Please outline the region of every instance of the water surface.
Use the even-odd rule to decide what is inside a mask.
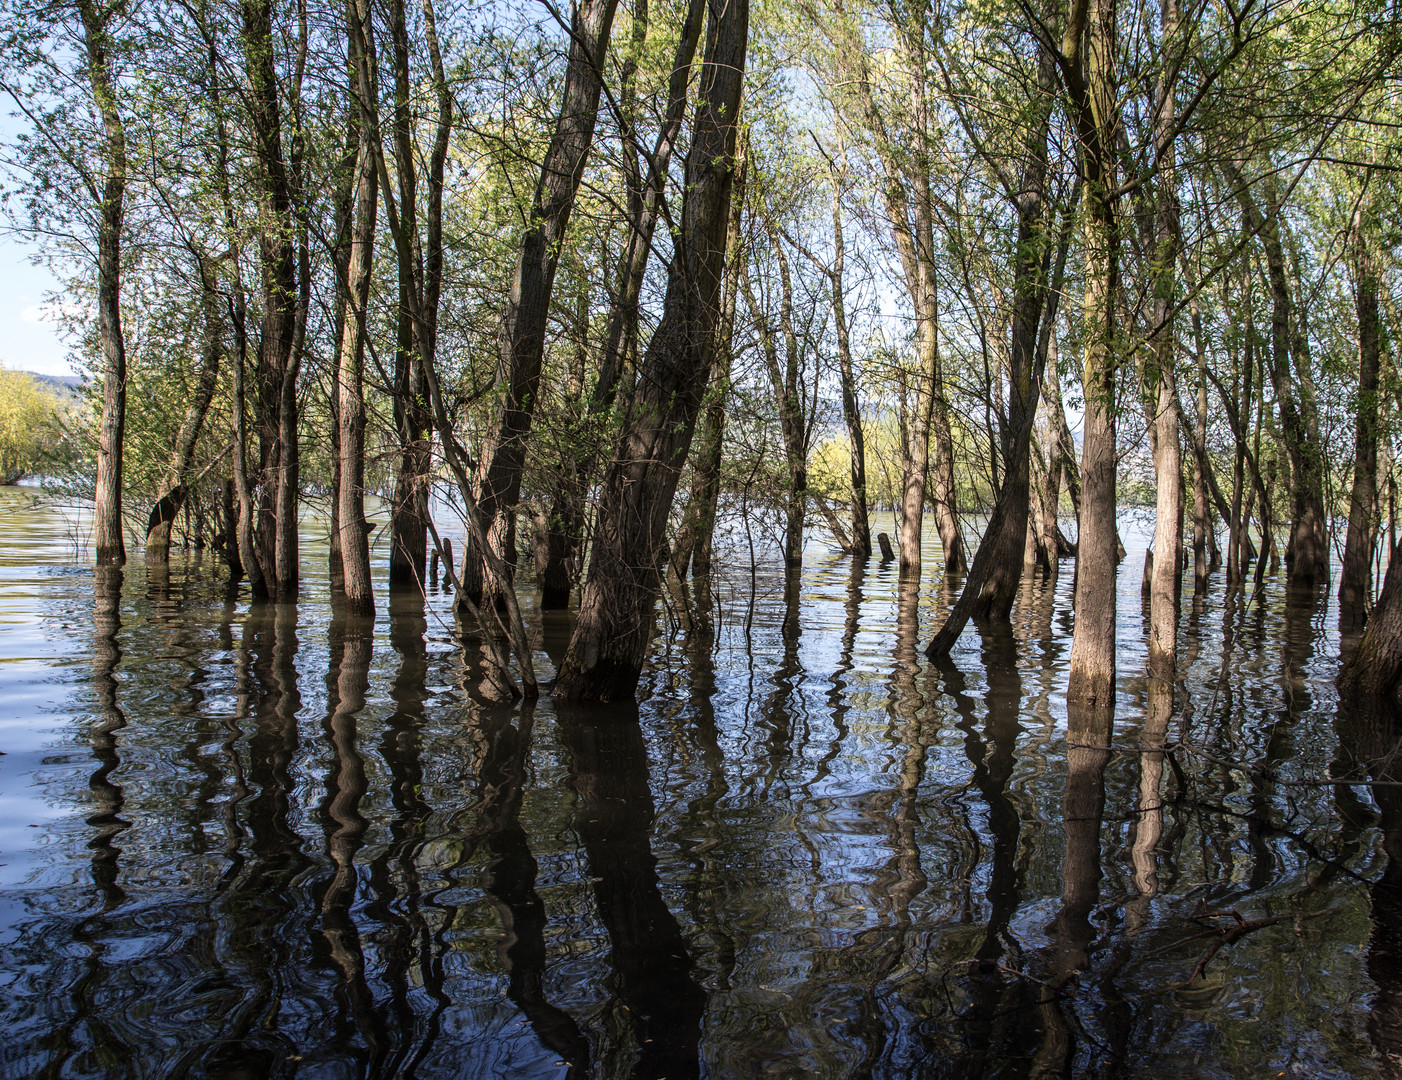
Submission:
[[[1069,728],[1064,698],[1073,564],[1023,587],[1010,630],[967,630],[947,665],[930,666],[921,652],[948,601],[932,546],[919,590],[899,584],[894,565],[854,565],[812,537],[795,604],[765,549],[753,576],[742,531],[711,589],[710,620],[689,620],[668,604],[636,708],[591,710],[481,704],[473,650],[457,641],[447,594],[382,608],[374,622],[345,619],[330,606],[317,523],[305,528],[300,603],[251,605],[211,554],[177,553],[170,569],[93,572],[70,517],[5,488],[0,516],[0,1074],[18,1077],[751,1077],[1395,1075],[1402,1057],[1402,787],[1329,781],[1402,779],[1393,718],[1342,712],[1332,686],[1340,647],[1330,606],[1269,577],[1258,595],[1185,594],[1176,704],[1143,680],[1142,538],[1128,521],[1120,587],[1120,695],[1111,747]],[[527,608],[543,677],[563,650],[570,620]]]

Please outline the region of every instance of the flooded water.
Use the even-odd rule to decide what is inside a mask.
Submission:
[[[1217,574],[1206,597],[1185,596],[1178,703],[1170,717],[1143,680],[1142,543],[1128,522],[1120,588],[1120,697],[1111,746],[1068,734],[1064,692],[1073,569],[1023,588],[1010,632],[967,630],[949,663],[931,667],[921,653],[944,607],[931,550],[920,591],[899,587],[894,565],[855,565],[811,542],[797,605],[787,609],[772,559],[751,576],[744,546],[715,585],[711,630],[664,619],[637,708],[488,707],[474,701],[475,669],[455,639],[447,594],[352,623],[331,610],[315,524],[306,526],[301,603],[251,606],[212,556],[178,555],[166,574],[133,565],[94,576],[65,517],[5,488],[0,512],[0,1075],[16,1077],[488,1077],[1393,1076],[1402,1061],[1402,785],[1393,718],[1341,713],[1332,685],[1340,645],[1325,601],[1287,595],[1280,579],[1228,604]],[[542,677],[564,648],[569,619],[530,613]]]

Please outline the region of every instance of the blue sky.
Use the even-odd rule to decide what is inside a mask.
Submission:
[[[57,325],[45,317],[45,299],[58,288],[58,283],[46,266],[32,264],[29,260],[35,249],[13,234],[0,232],[0,364],[7,368],[57,375],[76,374],[66,361],[67,347],[59,335]]]

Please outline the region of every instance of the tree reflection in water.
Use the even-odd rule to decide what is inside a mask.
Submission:
[[[1184,611],[1176,686],[1145,681],[1137,558],[1125,559],[1119,720],[1065,712],[1070,573],[1027,575],[1010,624],[969,627],[949,658],[932,668],[918,650],[952,594],[937,578],[902,583],[894,567],[810,553],[800,577],[773,563],[731,574],[724,558],[678,602],[635,706],[582,710],[481,704],[481,642],[456,640],[450,594],[394,596],[377,621],[349,619],[311,575],[299,604],[248,602],[213,566],[176,556],[169,567],[53,573],[15,562],[0,600],[42,613],[30,659],[0,667],[17,704],[42,694],[50,711],[31,713],[36,749],[0,757],[6,788],[0,968],[8,982],[0,1060],[3,1075],[732,1077],[813,1076],[1239,1075],[1255,1070],[1402,1077],[1402,923],[1396,718],[1342,707],[1331,685],[1338,647],[1328,596],[1288,593],[1277,578],[1227,596],[1214,576]],[[527,613],[547,656],[557,660],[571,616]],[[1375,785],[1332,784],[1325,776],[1368,777]],[[1226,939],[1238,915],[1254,928]]]

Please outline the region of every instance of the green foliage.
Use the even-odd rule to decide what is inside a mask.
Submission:
[[[72,398],[64,392],[53,390],[28,373],[0,368],[0,484],[13,485],[28,477],[69,469],[78,457],[78,441],[74,436],[78,414]]]

